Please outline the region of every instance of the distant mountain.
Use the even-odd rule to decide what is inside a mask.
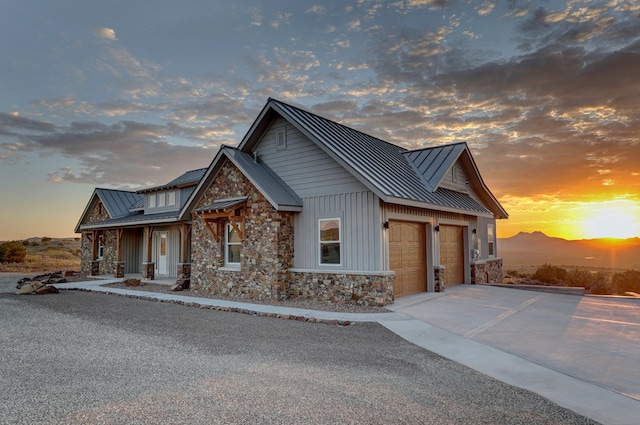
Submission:
[[[505,268],[516,268],[520,266],[538,266],[546,263],[554,265],[623,269],[640,269],[640,238],[620,239],[600,239],[566,240],[561,238],[551,237],[539,231],[529,233],[521,232],[509,238],[498,238],[498,255],[503,258]]]

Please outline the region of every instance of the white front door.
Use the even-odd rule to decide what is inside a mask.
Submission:
[[[157,255],[156,260],[156,274],[161,275],[167,275],[167,244],[168,232],[160,232],[156,234],[156,251]]]

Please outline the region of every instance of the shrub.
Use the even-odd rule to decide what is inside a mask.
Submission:
[[[610,282],[610,274],[602,272],[599,272],[592,275],[590,283],[586,287],[589,293],[594,294],[611,294],[612,292]]]
[[[556,285],[561,284],[565,282],[567,278],[567,272],[565,269],[547,264],[543,264],[533,274],[532,278],[541,282]]]
[[[592,282],[593,278],[593,274],[588,271],[575,269],[568,272],[566,277],[565,284],[571,287],[588,287]]]
[[[25,246],[19,241],[12,241],[8,242],[4,242],[0,244],[0,262],[7,262],[20,263],[24,261],[27,253]]]
[[[616,293],[621,295],[627,292],[636,292],[640,293],[640,271],[632,270],[627,270],[623,272],[614,273],[611,280],[612,282],[612,286]]]

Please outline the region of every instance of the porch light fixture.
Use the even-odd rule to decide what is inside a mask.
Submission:
[[[389,222],[387,221],[386,220],[383,224],[383,228],[388,229],[389,227]]]
[[[438,232],[440,231],[440,227],[441,226],[437,225],[435,226],[434,227],[434,231]]]

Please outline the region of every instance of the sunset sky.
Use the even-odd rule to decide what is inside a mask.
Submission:
[[[133,190],[167,182],[187,170],[207,167],[220,144],[237,145],[269,97],[274,97],[409,149],[465,141],[471,148],[484,180],[511,217],[498,223],[497,236],[508,237],[522,231],[538,231],[569,239],[640,236],[640,1],[449,1],[445,0],[227,1],[198,0],[170,1],[0,0],[0,240],[22,239],[33,236],[74,237],[73,230],[95,186]]]

